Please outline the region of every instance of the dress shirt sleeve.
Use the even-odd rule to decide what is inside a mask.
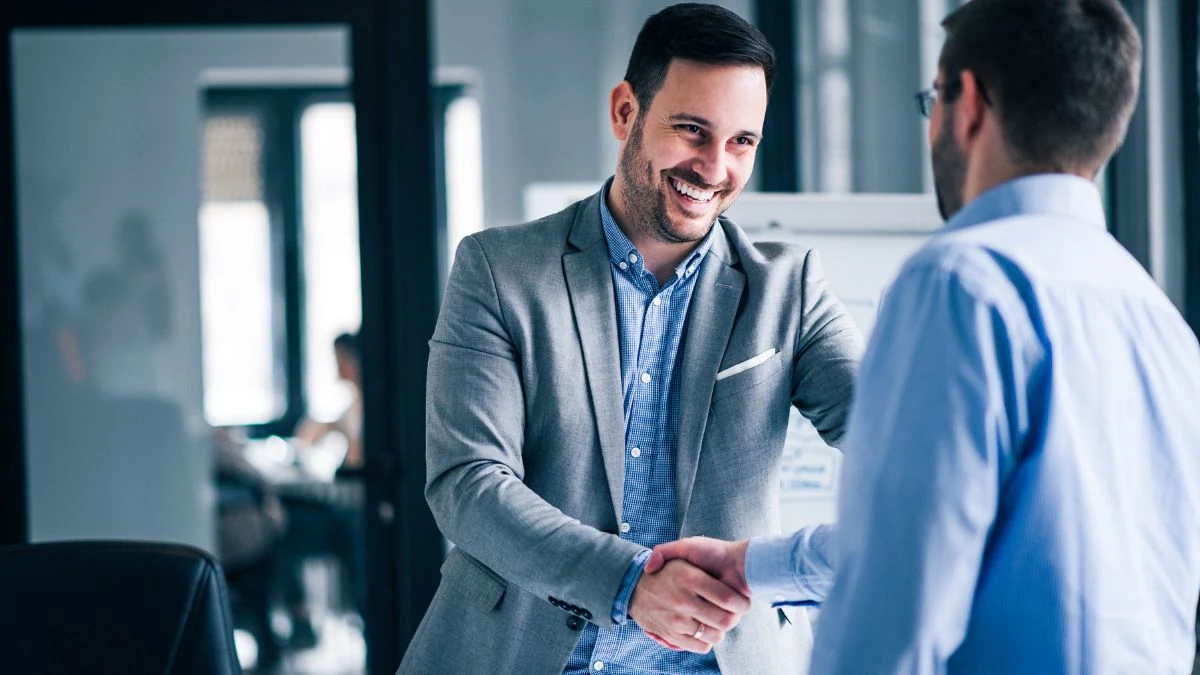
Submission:
[[[623,579],[614,603],[612,618],[614,624],[623,625],[627,622],[629,605],[634,590],[643,572],[651,553],[650,548],[640,552],[631,564]]]
[[[887,296],[863,362],[846,447],[835,547],[837,581],[822,609],[812,668],[813,674],[939,672],[964,639],[987,540],[997,512],[999,491],[1020,440],[1016,411],[1028,409],[1025,399],[1035,352],[1041,348],[1018,292],[987,253],[975,250],[907,267]]]
[[[833,525],[821,524],[806,527],[789,536],[751,538],[747,549],[745,565],[746,580],[754,598],[776,605],[818,605],[825,600],[834,581],[832,542]]]

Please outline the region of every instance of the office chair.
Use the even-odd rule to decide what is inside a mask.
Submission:
[[[37,544],[0,548],[0,670],[12,673],[41,674],[101,673],[183,675],[235,675],[241,672],[235,651],[224,580],[216,561],[200,550],[180,545],[128,542],[88,541]]]

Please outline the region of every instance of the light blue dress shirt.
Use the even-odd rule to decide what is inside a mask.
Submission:
[[[625,420],[625,471],[619,536],[648,548],[634,561],[621,586],[613,612],[614,628],[601,630],[592,622],[586,626],[564,672],[570,675],[601,672],[618,675],[649,673],[720,673],[713,653],[702,655],[668,650],[651,641],[637,623],[627,619],[628,604],[652,547],[678,538],[679,524],[676,509],[675,466],[679,419],[679,371],[686,318],[699,267],[711,247],[712,233],[675,270],[675,274],[662,285],[644,265],[643,257],[617,225],[606,204],[611,178],[601,194],[600,207],[616,298]]]
[[[1039,175],[1006,182],[975,199],[905,265],[884,301],[863,362],[845,447],[846,458],[832,553],[837,577],[817,624],[812,674],[920,673],[1190,673],[1195,652],[1194,622],[1200,583],[1200,349],[1195,336],[1151,278],[1105,230],[1101,200],[1093,183],[1069,175]],[[756,540],[748,553],[747,572],[755,596],[794,589],[801,565],[788,563],[793,540]]]

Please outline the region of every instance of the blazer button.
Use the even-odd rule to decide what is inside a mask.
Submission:
[[[571,616],[567,618],[566,624],[569,629],[573,631],[578,631],[582,629],[584,624],[584,620],[579,617],[575,616]]]

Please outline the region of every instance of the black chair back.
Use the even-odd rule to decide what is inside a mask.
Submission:
[[[182,675],[234,675],[241,672],[236,655],[223,575],[217,563],[203,551],[180,545],[129,542],[95,541],[46,543],[0,548],[0,671],[27,674],[108,673]]]

